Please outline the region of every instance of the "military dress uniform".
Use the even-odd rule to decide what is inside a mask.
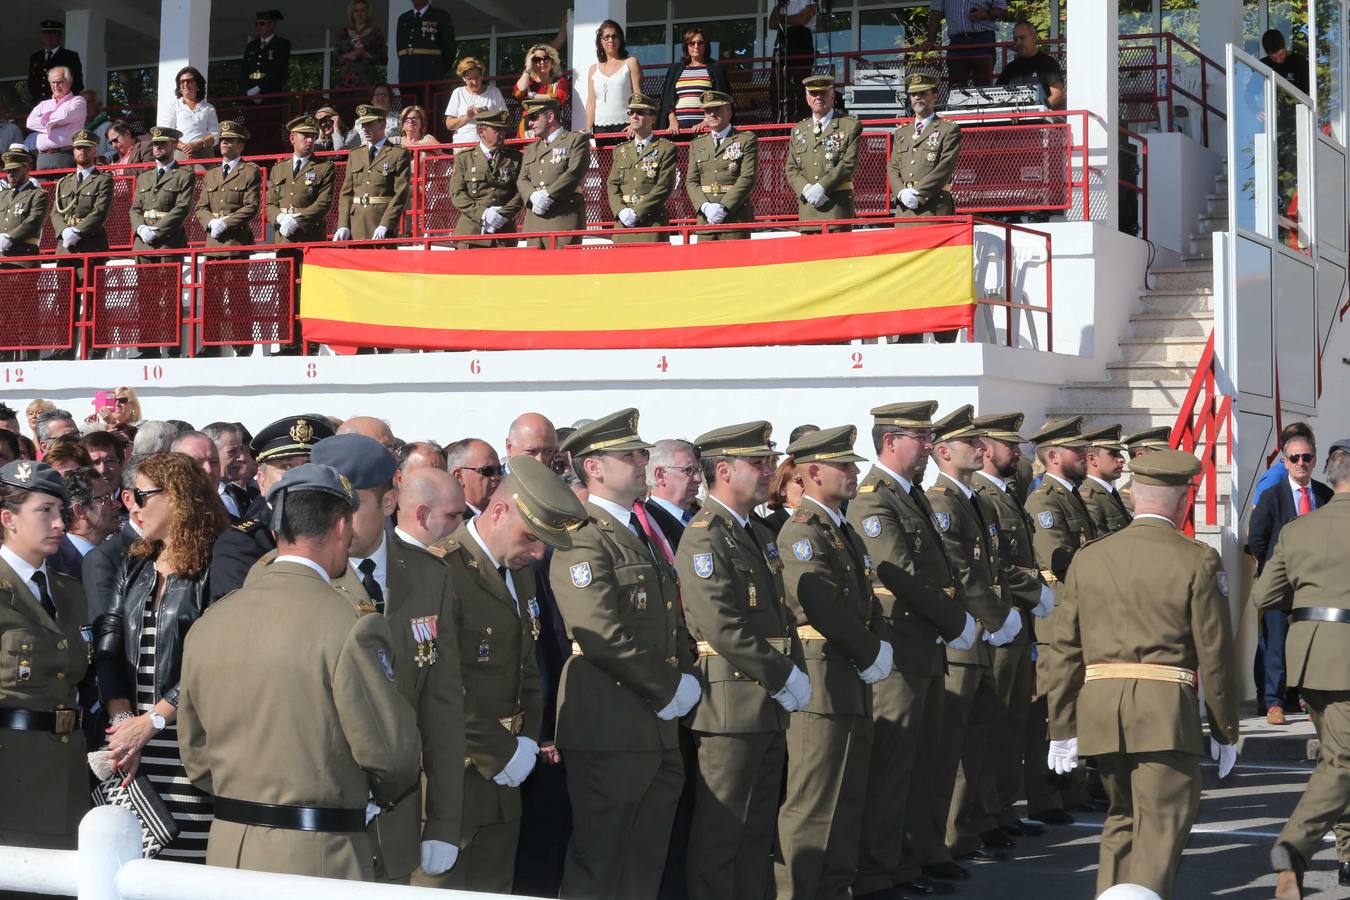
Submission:
[[[49,205],[49,199],[45,190],[31,178],[26,178],[22,185],[0,190],[0,234],[7,235],[10,243],[7,249],[0,250],[0,268],[29,268],[37,266],[37,262],[14,262],[17,258],[35,256],[40,252],[39,244]],[[8,173],[20,169],[31,169],[34,160],[26,151],[16,150],[0,154],[4,171]]]
[[[633,138],[618,145],[611,154],[611,167],[607,182],[607,192],[611,213],[616,217],[615,228],[629,228],[617,219],[624,209],[631,209],[636,216],[635,227],[652,227],[670,224],[666,203],[675,187],[678,163],[675,145],[665,138],[648,135],[646,139]],[[616,243],[662,242],[668,239],[662,231],[634,234],[615,234],[612,239]],[[658,102],[637,92],[628,100],[628,108],[656,114]]]
[[[951,188],[960,148],[961,128],[954,122],[933,114],[929,119],[898,127],[893,134],[891,155],[886,168],[891,195],[895,202],[895,215],[901,217],[924,216],[948,216],[956,213]],[[910,91],[934,89],[938,84],[929,76],[911,75],[907,86]],[[899,201],[899,194],[907,188],[913,189],[919,196],[919,206],[913,210]]]
[[[108,245],[105,223],[112,208],[114,186],[112,176],[96,169],[83,178],[78,170],[64,176],[56,183],[52,205],[51,224],[58,239],[56,253],[90,253],[107,251]],[[98,146],[98,135],[88,130],[76,132],[71,146]],[[79,240],[69,248],[60,238],[66,228],[72,228],[79,233]]]
[[[273,239],[277,243],[303,243],[323,241],[327,235],[327,218],[332,204],[336,171],[333,162],[318,159],[312,154],[303,158],[297,167],[294,155],[275,162],[269,172],[266,196],[266,214],[268,223],[275,223],[280,214],[294,215],[299,227],[292,235],[286,236],[277,231]],[[301,116],[288,122],[288,131],[318,134],[317,121],[311,116]]]
[[[752,193],[756,183],[758,148],[755,134],[729,126],[727,134],[720,139],[710,133],[699,134],[689,145],[686,175],[686,191],[697,215],[697,225],[710,225],[702,208],[705,203],[719,204],[727,210],[723,223],[734,224],[754,222]],[[748,239],[750,234],[748,230],[700,231],[696,237],[700,241]],[[706,91],[702,96],[703,108],[733,103],[730,95],[717,91]]]
[[[481,144],[456,152],[448,187],[451,200],[459,214],[454,231],[454,235],[511,234],[516,231],[516,220],[524,204],[516,183],[522,168],[522,155],[518,149],[501,144],[489,155]],[[505,131],[509,117],[504,109],[477,118],[478,128],[489,127]],[[462,248],[489,246],[516,246],[514,238],[496,241],[457,242],[455,246]],[[482,218],[488,209],[494,209],[507,221],[492,231]]]
[[[1130,458],[1158,450],[1170,449],[1170,426],[1159,426],[1123,436],[1122,441]],[[1131,516],[1134,510],[1131,485],[1127,483],[1119,489],[1121,501]]]
[[[447,79],[455,62],[456,36],[450,12],[428,3],[421,11],[410,9],[398,16],[396,31],[396,46],[399,59],[398,82],[404,84],[441,81]]]
[[[1080,486],[1080,494],[1092,520],[1095,533],[1101,537],[1119,530],[1129,524],[1131,516],[1115,486],[1093,476],[1089,473]],[[1121,440],[1121,425],[1115,424],[1083,434],[1090,450],[1106,450],[1124,454],[1127,448]]]
[[[859,118],[851,115],[842,115],[831,109],[823,122],[817,122],[812,115],[796,123],[791,131],[785,161],[785,176],[796,195],[799,208],[798,217],[803,220],[829,220],[853,218],[855,214],[853,178],[860,157],[862,128]],[[833,89],[835,82],[831,75],[819,75],[806,78],[803,83],[808,90]],[[811,184],[817,184],[827,192],[821,205],[817,206],[805,200],[803,193]]]
[[[182,248],[187,246],[186,224],[194,203],[196,187],[194,170],[171,161],[162,168],[158,165],[140,172],[136,178],[135,193],[130,206],[130,226],[135,237],[132,250]],[[172,128],[157,126],[151,129],[151,143],[177,143],[181,138],[181,132]],[[156,230],[152,242],[148,243],[137,232],[142,224]]]
[[[517,180],[519,194],[525,208],[524,231],[530,232],[582,230],[586,225],[586,204],[581,189],[590,165],[589,136],[582,132],[567,131],[562,125],[551,139],[541,137],[524,147],[520,173]],[[524,115],[528,117],[546,109],[559,109],[557,99],[550,97],[538,97],[524,102]],[[538,190],[546,191],[553,204],[542,214],[534,212],[529,198]],[[581,242],[580,236],[555,239],[553,247]],[[548,247],[548,242],[541,238],[532,238],[526,242],[529,247]]]
[[[241,62],[239,79],[244,93],[257,86],[262,94],[273,94],[285,91],[288,78],[291,48],[290,42],[274,33],[265,44],[259,37],[247,42]],[[284,21],[284,16],[278,10],[268,10],[257,13],[256,20]]]
[[[1077,738],[1077,755],[1094,757],[1111,805],[1100,840],[1099,894],[1117,883],[1140,884],[1167,900],[1172,896],[1177,867],[1197,814],[1201,790],[1199,763],[1205,749],[1197,695],[1197,678],[1202,681],[1213,738],[1221,744],[1237,743],[1239,691],[1225,575],[1218,554],[1208,545],[1180,534],[1172,521],[1152,514],[1136,517],[1129,527],[1092,543],[1077,553],[1052,620],[1053,639],[1045,658],[1052,675],[1049,686],[1050,737],[1058,742]],[[1184,487],[1201,467],[1192,454],[1166,450],[1131,463],[1136,482]]]
[[[29,97],[34,105],[51,98],[52,94],[46,73],[53,67],[64,66],[70,70],[72,82],[70,88],[71,93],[77,95],[84,90],[82,64],[79,53],[67,47],[61,46],[49,54],[45,48],[33,52],[30,56],[28,72]],[[64,23],[60,20],[43,20],[40,25],[42,31],[64,32]]]
[[[261,207],[262,172],[255,163],[239,158],[232,165],[227,174],[225,164],[209,169],[204,176],[195,211],[198,222],[206,233],[206,247],[249,246],[254,243],[253,222]],[[220,136],[248,140],[249,132],[239,123],[228,121],[221,124]],[[218,238],[209,232],[209,223],[215,219],[222,219],[226,226]]]
[[[376,228],[385,228],[384,237],[395,237],[399,235],[404,210],[408,202],[412,155],[406,148],[393,143],[386,137],[378,150],[364,144],[350,151],[347,162],[346,175],[340,192],[338,227],[351,229],[353,240],[371,239]],[[386,119],[386,111],[378,107],[364,105],[357,108],[357,123]]]
[[[872,562],[861,540],[839,513],[807,497],[780,532],[787,604],[795,619],[813,689],[811,704],[790,719],[787,738],[789,763],[785,797],[777,819],[781,854],[775,865],[777,896],[794,898],[846,898],[855,879],[872,741],[872,683],[888,675],[893,662],[880,607],[871,590]],[[862,460],[852,450],[857,428],[844,425],[805,435],[787,448],[800,468],[812,462],[848,464]]]

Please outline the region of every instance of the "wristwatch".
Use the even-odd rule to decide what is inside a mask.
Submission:
[[[164,730],[167,725],[166,718],[153,709],[151,709],[148,714],[152,725],[157,732]]]

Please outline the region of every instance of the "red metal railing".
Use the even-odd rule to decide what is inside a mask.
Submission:
[[[1178,95],[1198,106],[1202,142],[1207,148],[1210,144],[1209,116],[1214,115],[1221,121],[1227,120],[1224,112],[1210,100],[1210,89],[1222,90],[1224,68],[1187,42],[1171,33],[1161,32],[1137,35],[1121,35],[1121,48],[1158,47],[1158,57],[1150,65],[1136,64],[1136,72],[1143,76],[1143,90],[1151,89],[1154,93],[1152,102],[1166,110],[1159,127],[1166,131],[1178,131],[1176,111]],[[1178,84],[1179,65],[1184,62],[1194,64],[1198,83],[1194,90]],[[1123,108],[1126,85],[1122,80],[1121,88]],[[1141,121],[1126,117],[1125,122]],[[1222,132],[1217,139],[1222,141]]]
[[[1204,523],[1212,526],[1218,524],[1218,449],[1222,438],[1225,449],[1225,464],[1231,466],[1233,430],[1232,417],[1232,398],[1219,393],[1216,386],[1215,337],[1211,330],[1206,346],[1181,405],[1169,439],[1173,448],[1198,455],[1202,466],[1199,481],[1191,488],[1191,501],[1187,511],[1184,531],[1193,536],[1196,522],[1195,509],[1203,493]]]

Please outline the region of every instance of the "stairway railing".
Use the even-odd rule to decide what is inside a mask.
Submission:
[[[1170,443],[1173,448],[1197,454],[1202,466],[1198,482],[1192,485],[1190,497],[1183,528],[1188,535],[1194,535],[1197,503],[1204,502],[1204,524],[1218,525],[1218,445],[1222,436],[1226,436],[1225,465],[1232,465],[1232,398],[1221,394],[1216,388],[1215,337],[1212,330],[1170,434]]]

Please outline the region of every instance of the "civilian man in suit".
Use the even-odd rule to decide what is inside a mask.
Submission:
[[[142,531],[135,519],[129,517],[128,521],[84,556],[81,568],[81,578],[87,599],[90,621],[94,621],[100,616],[111,611],[118,571],[131,545],[141,537]],[[124,508],[131,508],[135,474],[141,457],[132,457],[123,465],[119,493]]]
[[[678,549],[681,534],[700,507],[696,500],[702,479],[697,455],[692,444],[681,439],[662,439],[653,446],[647,469],[649,495],[644,505],[652,523],[658,527],[672,550]]]
[[[93,468],[79,467],[64,473],[61,477],[69,498],[69,523],[57,552],[47,559],[49,567],[78,580],[82,578],[84,558],[107,538],[117,527],[113,489]]]
[[[1321,507],[1332,497],[1331,488],[1311,478],[1317,454],[1313,438],[1294,437],[1287,440],[1282,450],[1282,457],[1289,474],[1284,483],[1272,485],[1262,496],[1251,516],[1247,548],[1257,561],[1257,577],[1261,575],[1267,562],[1273,554],[1282,528],[1292,519]],[[1286,721],[1284,709],[1287,684],[1285,644],[1289,629],[1289,614],[1283,610],[1276,608],[1263,610],[1257,651],[1263,661],[1264,685],[1257,705],[1266,709],[1267,723],[1282,726]]]

